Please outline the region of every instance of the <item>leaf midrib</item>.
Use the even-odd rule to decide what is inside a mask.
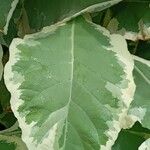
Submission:
[[[74,36],[75,24],[73,20],[71,28],[71,62],[70,60],[71,65],[70,80],[70,85],[69,100],[67,105],[68,109],[68,110],[65,123],[65,128],[64,139],[64,143],[62,147],[63,150],[65,148],[66,140],[68,126],[68,122],[67,124],[68,120],[69,106],[71,102],[72,98],[72,94],[73,82],[74,66]]]

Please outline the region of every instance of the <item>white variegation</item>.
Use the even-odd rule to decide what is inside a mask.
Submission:
[[[115,98],[116,97],[121,100],[124,106],[122,107],[122,111],[119,115],[118,113],[119,120],[117,121],[115,120],[111,122],[108,122],[108,124],[110,128],[110,130],[105,133],[108,135],[109,139],[105,146],[101,146],[101,149],[104,150],[111,150],[111,148],[118,136],[118,134],[122,128],[127,128],[131,127],[134,123],[135,122],[128,118],[127,114],[130,104],[133,99],[134,94],[135,90],[135,86],[132,73],[134,65],[133,59],[132,58],[128,51],[127,46],[127,44],[123,36],[122,36],[114,34],[110,36],[111,40],[111,44],[113,47],[113,51],[116,52],[116,56],[118,60],[118,63],[124,68],[124,72],[127,74],[123,78],[127,79],[129,81],[128,86],[128,87],[124,89],[120,89],[120,86],[124,84],[124,80],[121,81],[123,82],[119,85],[115,85],[109,82],[107,82],[106,87],[112,94]],[[120,43],[119,45],[117,44]]]
[[[148,27],[145,25],[143,25],[143,28],[141,32],[141,29],[138,33],[130,31],[125,31],[124,35],[125,39],[134,41],[143,40],[149,40],[150,38],[150,27]]]
[[[142,143],[138,149],[139,150],[150,150],[150,138],[148,139],[144,142]]]
[[[114,51],[116,54],[116,58],[118,59],[118,63],[124,68],[124,71],[126,75],[123,77],[121,78],[126,79],[129,81],[128,87],[125,89],[120,89],[121,86],[123,86],[125,80],[122,80],[122,83],[117,85],[115,85],[109,82],[107,82],[106,87],[106,89],[110,91],[114,97],[116,97],[122,101],[120,105],[124,105],[122,108],[122,110],[120,114],[118,114],[119,119],[118,120],[108,121],[107,124],[109,126],[109,130],[105,132],[109,139],[106,144],[107,145],[101,145],[100,150],[110,150],[118,136],[118,134],[121,130],[123,128],[129,128],[136,122],[130,118],[129,117],[127,113],[128,113],[129,107],[133,99],[136,87],[135,82],[134,84],[133,74],[132,72],[134,67],[134,63],[133,59],[128,50],[127,45],[127,44],[124,37],[120,35],[114,34],[111,35],[109,31],[102,27],[92,23],[91,22],[87,20],[94,27],[100,32],[104,34],[106,36],[110,38],[111,43],[112,47],[104,47],[108,50]],[[121,92],[121,96],[120,94]]]
[[[40,150],[45,150],[50,149],[46,146],[49,145],[51,145],[51,150],[53,150],[53,146],[54,140],[48,140],[47,138],[43,139],[43,142],[37,145],[35,141],[33,141],[33,137],[30,137],[30,135],[32,131],[32,129],[36,123],[36,122],[31,121],[33,122],[30,124],[26,124],[26,118],[24,117],[21,118],[18,111],[19,106],[20,106],[25,102],[20,99],[21,93],[21,91],[17,89],[19,89],[19,87],[24,80],[24,76],[22,76],[22,75],[12,71],[12,66],[16,64],[16,62],[20,60],[19,52],[16,46],[20,44],[23,44],[24,42],[22,39],[18,38],[16,38],[11,44],[10,48],[11,54],[10,52],[10,57],[8,62],[6,65],[4,72],[4,77],[6,85],[10,92],[14,94],[11,95],[10,105],[11,103],[11,108],[13,111],[18,121],[19,125],[20,128],[23,129],[22,132],[22,139],[27,145],[28,149],[35,150],[39,149]],[[54,34],[56,29],[61,26],[65,25],[65,23],[60,23],[46,27],[44,27],[40,32],[32,34],[33,35],[26,35],[24,38],[24,40],[31,39],[29,40],[28,40],[28,44],[31,46],[39,45],[39,43],[34,41],[33,43],[32,38],[43,38],[47,36],[47,33],[49,36],[49,33]],[[57,125],[54,125],[54,128],[49,129],[49,131],[47,134],[48,137],[53,135],[54,139],[56,134],[55,132],[57,128]],[[14,82],[10,82],[10,77],[12,77],[15,76],[17,77],[17,85],[15,81]],[[61,110],[58,110],[60,114],[60,112],[64,112],[64,109]],[[48,120],[53,117],[53,112]],[[38,130],[38,128],[35,129]],[[57,113],[56,111],[55,114]]]
[[[5,66],[4,75],[5,73],[4,79],[5,77],[5,82],[8,88],[12,90],[9,91],[16,94],[12,94],[11,97],[10,104],[11,102],[11,107],[14,112],[15,116],[17,117],[18,121],[20,127],[25,129],[26,130],[22,130],[22,134],[23,136],[24,134],[24,139],[22,135],[22,138],[23,140],[27,137],[30,141],[30,136],[31,130],[35,123],[33,122],[29,125],[25,124],[25,117],[20,119],[19,114],[17,110],[18,109],[21,104],[22,106],[23,101],[20,99],[21,91],[15,89],[19,89],[18,88],[24,80],[24,77],[20,75],[19,74],[15,72],[15,74],[12,70],[11,65],[14,65],[19,59],[18,49],[16,48],[16,44],[18,44],[22,42],[22,40],[20,39],[16,39],[11,45],[11,51],[12,49],[9,62],[10,63],[8,66],[8,63],[6,68]],[[8,76],[9,76],[13,77],[11,76],[13,76],[18,74],[18,80],[20,80],[20,85],[19,82],[17,84],[12,82],[9,82]]]
[[[140,123],[143,119],[146,113],[146,109],[141,107],[136,107],[134,108],[133,108],[129,110],[130,114],[129,117],[130,115],[131,120],[135,121],[133,122],[139,121]]]
[[[106,134],[109,138],[108,143],[107,141],[106,145],[102,145],[100,149],[103,150],[111,150],[111,148],[118,136],[118,134],[121,130],[123,128],[129,128],[136,122],[130,118],[129,117],[127,113],[128,113],[129,107],[133,99],[136,87],[135,82],[134,84],[133,73],[132,73],[134,66],[134,62],[132,57],[128,51],[127,44],[124,37],[120,35],[114,34],[110,35],[109,31],[102,27],[98,26],[97,25],[97,29],[101,32],[103,32],[104,35],[109,37],[111,42],[112,47],[110,48],[107,47],[106,49],[109,50],[116,52],[116,58],[118,59],[118,63],[124,68],[124,71],[126,74],[127,75],[122,78],[127,79],[128,79],[129,83],[127,88],[125,89],[120,89],[120,86],[124,84],[124,80],[121,81],[123,82],[119,85],[115,85],[109,82],[108,81],[105,87],[108,90],[113,94],[111,95],[121,100],[122,101],[120,105],[124,105],[120,114],[118,114],[119,119],[118,120],[108,121],[107,123],[110,129],[107,132],[106,130]],[[120,94],[121,92],[121,96]]]

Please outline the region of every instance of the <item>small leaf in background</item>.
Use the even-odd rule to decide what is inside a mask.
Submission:
[[[20,130],[18,126],[18,123],[15,123],[13,126],[7,129],[0,132],[0,149],[3,150],[27,150],[27,148],[23,141],[21,139],[21,134]]]
[[[28,0],[24,0],[24,14],[25,16],[23,21],[25,22],[24,24],[28,29],[28,24],[29,24],[31,32],[35,32],[39,30],[43,27],[46,26],[51,25],[60,21],[65,20],[69,20],[73,17],[75,17],[81,14],[81,13],[97,11],[100,11],[120,2],[121,0],[77,0],[66,1],[58,0],[43,0],[41,4],[41,0],[36,0],[36,4],[34,1]]]
[[[135,42],[128,40],[128,48],[130,52],[130,53],[145,59],[150,60],[150,41],[144,41],[138,40],[140,41]]]
[[[112,150],[138,150],[139,146],[147,139],[150,138],[150,130],[147,129],[142,127],[140,123],[138,122],[136,122],[132,128],[128,129],[122,129],[113,147],[112,146]],[[140,149],[143,150],[147,150],[145,149]]]
[[[11,127],[16,121],[16,117],[15,119],[13,112],[11,111],[10,102],[10,94],[6,87],[5,83],[4,82],[4,77],[2,74],[2,77],[0,81],[0,126],[3,126],[0,129],[1,130]],[[5,65],[9,58],[8,49],[7,47],[3,46],[3,57],[1,61],[2,61],[2,66],[6,66]]]
[[[16,117],[15,119],[14,115],[12,111],[8,112],[4,111],[6,112],[1,113],[0,116],[0,124],[4,126],[5,128],[6,129],[10,127],[16,122]]]
[[[0,114],[0,124],[4,126],[4,129],[11,127],[16,121],[16,119],[11,109],[10,102],[10,94],[5,85],[3,77],[2,80],[0,82],[0,105],[1,109]]]
[[[4,32],[2,33],[7,34],[9,23],[13,14],[14,11],[16,7],[18,2],[20,1],[18,0],[0,0],[0,13],[1,11],[0,16],[0,32]]]
[[[146,1],[140,0],[138,1],[124,1],[117,5],[113,7],[112,8],[113,17],[107,27],[112,33],[118,33],[124,35],[126,39],[134,41],[139,40],[146,40],[150,39],[150,9],[149,4],[150,6],[150,1],[148,0]]]
[[[2,77],[0,81],[0,103],[3,109],[3,111],[8,112],[10,112],[10,94],[6,87],[6,86],[4,82],[4,76],[2,72]],[[7,47],[3,46],[3,55],[2,60],[2,64],[4,67],[7,62],[9,58],[9,54],[8,49]]]
[[[122,127],[122,126],[127,127],[129,123],[124,122],[120,122],[126,114],[134,93],[134,85],[132,75],[133,61],[127,49],[127,45],[124,38],[119,35],[110,35],[108,31],[98,26],[86,21],[82,18],[78,18],[70,22],[57,26],[53,26],[45,28],[40,32],[32,35],[27,36],[23,39],[15,39],[10,46],[10,59],[5,68],[5,82],[9,91],[11,92],[11,106],[22,130],[22,137],[28,148],[40,150],[45,148],[46,150],[52,149],[56,150],[58,149],[71,150],[73,149],[88,150],[95,149],[93,150],[105,149],[103,148],[109,149],[113,143]]]
[[[14,11],[10,20],[9,27],[7,31],[7,35],[3,34],[5,33],[0,33],[0,42],[1,44],[7,46],[8,48],[10,44],[14,37],[15,38],[19,36],[19,33],[18,33],[20,29],[19,30],[20,19],[21,21],[22,9],[22,3],[20,0],[16,7]]]
[[[2,80],[0,82],[0,103],[3,108],[3,110],[7,111],[5,112],[9,111],[8,112],[10,111],[9,107],[10,109],[10,96],[11,98],[10,94],[7,89],[4,82],[4,78],[2,78]]]
[[[99,25],[100,24],[102,19],[103,19],[104,13],[106,11],[102,11],[100,12],[90,13],[92,19],[92,23],[93,22]]]

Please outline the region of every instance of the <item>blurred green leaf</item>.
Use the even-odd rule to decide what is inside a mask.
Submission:
[[[149,4],[150,6],[150,1],[144,1],[140,0],[138,1],[124,1],[117,5],[113,7],[112,8],[111,10],[113,14],[113,17],[109,23],[107,27],[111,32],[112,33],[119,33],[125,36],[126,39],[135,41],[140,39],[141,40],[145,40],[150,39],[150,9]]]
[[[0,0],[0,32],[4,32],[2,33],[7,34],[7,32],[10,20],[17,5],[19,1],[20,0]]]
[[[80,15],[82,13],[90,12],[99,11],[103,10],[121,1],[123,0],[120,0],[77,0],[73,0],[69,1],[65,0],[43,0],[41,3],[41,0],[36,0],[36,4],[34,1],[28,0],[24,0],[24,24],[28,30],[28,32],[33,32],[41,29],[42,27],[54,24],[63,20],[68,20],[73,17]],[[28,25],[29,23],[29,27]]]
[[[21,18],[22,12],[22,2],[20,1],[17,6],[16,9],[15,9],[13,14],[10,20],[9,27],[7,33],[7,35],[5,35],[5,34],[1,32],[0,35],[0,43],[8,47],[9,47],[10,44],[13,39],[14,38],[18,37],[19,23],[21,22],[19,22]]]
[[[139,147],[147,138],[148,140],[148,136],[150,139],[150,130],[147,129],[142,127],[140,123],[138,122],[136,122],[132,128],[128,129],[122,129],[118,136],[118,137],[115,143],[112,148],[112,150],[138,150]]]

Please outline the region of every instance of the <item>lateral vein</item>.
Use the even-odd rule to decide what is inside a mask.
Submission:
[[[149,85],[150,83],[150,81],[143,73],[136,65],[135,68],[137,71],[143,78]]]

